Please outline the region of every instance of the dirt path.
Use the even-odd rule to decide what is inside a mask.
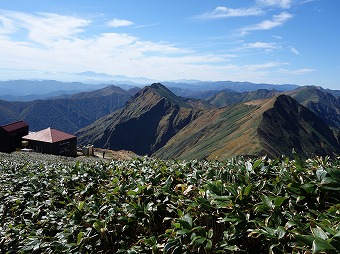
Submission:
[[[104,159],[111,160],[131,160],[139,156],[133,152],[124,150],[116,151],[104,149],[105,152]],[[103,158],[103,149],[97,148],[95,148],[94,151],[94,155],[99,158]]]

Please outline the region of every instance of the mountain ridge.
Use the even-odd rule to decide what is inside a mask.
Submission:
[[[146,87],[132,97],[126,104],[125,108],[119,110],[101,119],[84,129],[80,130],[75,134],[79,136],[79,141],[85,143],[92,143],[96,146],[118,150],[131,150],[141,155],[150,155],[162,146],[174,135],[182,128],[194,119],[199,113],[201,109],[195,109],[189,105],[183,100],[175,95],[161,84],[154,84]]]
[[[248,92],[240,92],[229,90],[223,90],[217,93],[211,90],[199,94],[210,95],[206,100],[180,97],[160,83],[155,83],[141,89],[137,88],[126,90],[116,86],[109,86],[94,91],[60,96],[52,99],[26,102],[16,102],[0,101],[0,124],[21,120],[28,122],[33,131],[49,127],[53,127],[69,133],[77,133],[82,144],[93,144],[98,147],[120,150],[131,150],[140,155],[156,156],[162,158],[199,159],[205,158],[222,160],[236,155],[255,156],[267,154],[272,157],[284,154],[290,156],[294,148],[303,157],[339,153],[340,129],[340,99],[326,89],[311,86],[301,87],[292,91],[279,92],[275,90],[260,89]]]
[[[281,153],[290,156],[294,147],[294,140],[296,140],[297,148],[303,158],[310,155],[325,155],[334,151],[339,152],[339,145],[329,127],[314,113],[300,104],[294,99],[289,96],[282,94],[269,99],[262,99],[220,108],[200,109],[189,107],[184,100],[176,96],[162,84],[154,84],[146,87],[130,99],[125,108],[113,113],[109,117],[105,117],[78,132],[80,141],[92,143],[97,146],[117,150],[131,150],[140,155],[154,156],[167,159],[171,158],[190,159],[222,159],[238,155],[256,156],[267,154],[273,157],[277,156]],[[291,123],[296,123],[296,133],[290,132],[291,139],[285,136],[285,129],[289,130]],[[280,118],[281,113],[292,117],[288,122]],[[183,124],[179,126],[173,119],[180,119]],[[275,121],[269,115],[273,115],[280,124],[275,125]],[[279,139],[275,139],[275,131],[281,135]],[[278,142],[279,146],[268,146],[273,142]],[[269,128],[270,125],[277,126],[278,130]],[[305,119],[301,112],[310,118]],[[268,138],[262,133],[268,132]],[[100,131],[98,126],[102,126]],[[314,122],[318,123],[317,127]],[[280,133],[281,129],[284,134]]]

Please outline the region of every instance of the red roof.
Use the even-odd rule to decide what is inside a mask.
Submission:
[[[1,126],[2,128],[8,132],[11,132],[15,130],[23,128],[28,127],[28,124],[23,121],[20,121],[12,123],[5,125]]]
[[[76,136],[69,134],[52,128],[48,128],[34,133],[32,133],[23,137],[23,139],[29,140],[42,141],[40,142],[53,143],[58,142],[70,139],[77,137]]]

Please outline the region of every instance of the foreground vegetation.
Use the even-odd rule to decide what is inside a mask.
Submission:
[[[232,159],[224,162],[208,161],[167,161],[145,158],[128,161],[111,161],[77,160],[44,155],[15,153],[10,155],[0,154],[0,253],[255,253],[340,253],[340,159],[319,158],[303,161],[284,158],[272,160],[266,158],[254,159]]]

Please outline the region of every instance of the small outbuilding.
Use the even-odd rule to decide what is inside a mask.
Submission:
[[[32,149],[36,152],[56,155],[71,156],[77,156],[77,137],[73,135],[51,128],[48,128],[25,136],[23,138],[24,141],[28,141],[28,147]]]
[[[0,126],[0,152],[4,152],[9,153],[15,151],[16,149],[21,147],[21,141],[23,136],[27,135],[29,131],[29,127],[28,124],[23,121],[16,121],[18,122],[11,123],[6,125]]]

